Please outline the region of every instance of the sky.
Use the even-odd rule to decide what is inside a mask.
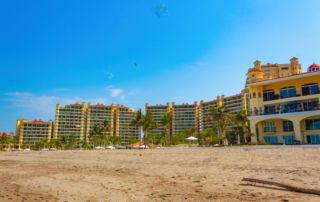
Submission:
[[[79,102],[86,102],[110,104],[123,104],[135,109],[143,108],[146,102],[150,104],[163,104],[167,102],[186,103],[203,100],[211,100],[222,94],[226,96],[238,93],[244,88],[247,70],[253,66],[253,61],[258,59],[265,63],[288,63],[291,57],[295,56],[299,58],[304,70],[313,62],[320,63],[320,0],[162,0],[97,0],[93,1],[75,0],[57,0],[53,1],[33,0],[0,1],[0,131],[14,131],[16,120],[22,118],[32,119],[54,120],[56,103],[63,105]]]

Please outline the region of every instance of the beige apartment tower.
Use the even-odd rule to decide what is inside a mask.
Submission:
[[[151,112],[154,122],[159,126],[155,129],[153,129],[149,132],[152,134],[157,135],[161,135],[165,130],[164,126],[161,124],[161,120],[164,114],[165,114],[171,111],[172,108],[171,107],[169,103],[169,102],[165,104],[167,105],[158,104],[156,105],[149,105],[147,102],[145,106],[146,112],[148,109],[150,113]]]
[[[234,116],[240,111],[244,111],[248,113],[249,105],[249,95],[247,91],[248,90],[244,90],[240,93],[235,95],[225,97],[224,95],[220,96],[219,96],[215,99],[211,101],[206,101],[208,102],[201,101],[199,107],[199,118],[200,116],[199,126],[200,132],[213,128],[214,120],[210,119],[210,115],[213,108],[216,107],[223,107],[226,109]],[[229,126],[232,127],[234,126]]]
[[[84,102],[80,104],[79,103],[68,105],[62,107],[58,104],[57,103],[56,110],[56,116],[54,134],[54,138],[56,139],[60,139],[64,136],[66,137],[71,136],[75,136],[78,141],[78,143],[86,141],[85,140],[85,129],[86,123],[85,125],[86,115],[86,107]]]
[[[189,104],[185,103],[178,105],[176,105],[173,101],[172,106],[173,117],[172,128],[172,134],[177,134],[185,131],[190,129],[194,129],[196,134],[199,132],[199,108],[197,102],[194,102],[194,104]]]
[[[104,135],[113,135],[114,129],[115,131],[114,124],[114,118],[115,114],[116,106],[110,105],[108,106],[103,104],[99,104],[93,105],[89,102],[88,104],[86,118],[86,131],[85,135],[86,139],[86,142],[90,142],[89,141],[90,134],[93,129],[95,125],[100,126],[104,126],[105,121],[110,128],[110,131],[106,132],[104,132]]]
[[[138,127],[133,125],[132,122],[136,119],[137,113],[137,111],[135,111],[130,108],[121,105],[117,105],[115,109],[114,118],[115,122],[114,120],[115,135],[120,137],[121,143],[121,145],[127,145],[130,143],[130,139],[134,139],[135,141],[139,141],[141,132]]]
[[[50,141],[52,136],[53,128],[53,123],[51,120],[47,122],[40,120],[29,121],[25,119],[19,119],[21,120],[17,120],[16,127],[16,134],[18,135],[19,139],[19,144],[25,144],[23,145],[30,144],[35,144],[45,140]]]

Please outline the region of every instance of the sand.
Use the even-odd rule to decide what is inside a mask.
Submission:
[[[242,177],[250,177],[277,181],[307,188],[320,189],[320,148],[257,149],[220,149],[215,149],[129,150],[97,151],[57,151],[35,152],[0,152],[0,201],[164,201],[290,201],[320,201],[320,196],[289,192],[282,190],[251,186],[241,183]]]

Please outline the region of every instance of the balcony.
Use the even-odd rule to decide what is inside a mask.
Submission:
[[[314,100],[298,101],[285,103],[272,105],[268,105],[264,107],[264,110],[257,110],[257,109],[250,113],[250,116],[271,115],[276,114],[297,113],[298,112],[303,112],[316,111],[320,110],[320,104],[318,99],[312,99]]]
[[[278,94],[271,95],[267,96],[263,96],[263,101],[266,102],[278,100],[291,98],[304,97],[304,96],[319,95],[320,93],[320,91],[319,91],[312,93],[308,94],[304,94],[298,93],[294,95],[288,96],[282,96]]]

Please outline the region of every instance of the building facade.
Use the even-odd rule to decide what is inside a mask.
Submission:
[[[226,109],[234,116],[240,111],[243,111],[248,112],[249,102],[249,98],[247,90],[243,90],[241,93],[234,95],[225,97],[224,95],[220,96],[219,95],[216,99],[207,102],[201,101],[199,107],[199,118],[200,116],[199,126],[200,132],[201,132],[205,130],[212,129],[215,121],[209,118],[213,108],[216,107],[223,107]],[[232,125],[229,127],[233,127]]]
[[[93,105],[89,102],[86,111],[86,128],[85,126],[86,131],[85,135],[87,143],[89,140],[90,134],[94,127],[95,126],[101,126],[99,127],[105,126],[106,123],[110,130],[111,131],[107,131],[103,132],[105,136],[106,135],[113,135],[115,129],[114,124],[115,126],[114,121],[116,106],[110,105],[108,106],[103,104],[99,104]]]
[[[173,117],[172,126],[172,134],[177,134],[185,131],[190,129],[194,129],[196,134],[199,132],[199,107],[196,101],[194,104],[184,104],[176,105],[173,101],[172,106],[172,113]]]
[[[157,104],[159,105],[154,105],[150,106],[147,102],[145,106],[146,112],[148,109],[150,113],[151,112],[153,119],[153,120],[157,125],[158,127],[154,129],[151,130],[149,134],[160,135],[165,132],[165,127],[161,124],[161,120],[164,115],[165,114],[171,111],[172,109],[169,103],[168,103],[165,105]],[[171,132],[171,126],[170,128],[170,134]]]
[[[16,127],[16,133],[19,138],[19,144],[34,144],[38,143],[42,141],[50,141],[52,137],[53,131],[53,123],[51,120],[47,122],[42,122],[44,121],[40,120],[29,121],[25,119],[20,119],[22,120],[17,120]]]
[[[121,140],[121,144],[125,145],[129,144],[129,139],[135,138],[138,142],[140,139],[140,131],[138,127],[131,125],[132,121],[136,118],[137,112],[127,107],[120,105],[108,105],[100,104],[92,105],[90,102],[86,107],[85,103],[77,103],[61,107],[58,103],[56,109],[56,120],[53,138],[58,139],[65,137],[75,136],[79,143],[84,142],[90,143],[90,136],[92,131],[95,126],[99,126],[101,127],[105,126],[109,127],[110,131],[103,131],[104,135],[113,136],[111,135],[119,136]]]
[[[201,102],[200,100],[199,111],[199,115],[200,119],[199,124],[199,128],[200,132],[205,131],[203,130],[208,130],[213,128],[214,122],[213,120],[209,118],[213,108],[217,107],[222,106],[222,101],[220,97],[220,96],[216,97],[218,98],[211,101],[204,102],[203,99]]]
[[[299,143],[320,144],[320,93],[319,89],[320,77],[319,65],[315,64],[311,65],[306,73],[302,73],[298,58],[292,58],[290,64],[283,69],[285,65],[279,66],[274,65],[270,71],[265,71],[269,69],[263,65],[262,66],[260,61],[256,61],[253,68],[250,68],[247,75],[247,86],[249,91],[250,103],[250,116],[249,116],[251,131],[254,134],[253,141],[263,141],[274,144],[281,143],[290,144]]]
[[[79,103],[68,105],[61,107],[60,104],[57,104],[56,109],[56,117],[55,121],[54,136],[52,136],[56,139],[60,139],[63,137],[67,137],[74,136],[76,139],[78,143],[83,142],[85,141],[86,113],[86,107],[84,102],[80,104]]]
[[[141,132],[139,128],[139,127],[132,125],[132,122],[136,119],[137,113],[137,111],[135,111],[130,108],[120,105],[118,105],[115,109],[115,114],[114,118],[115,122],[114,126],[115,130],[115,135],[120,137],[121,143],[123,145],[127,145],[129,144],[131,139],[135,140],[136,141],[140,141]]]

